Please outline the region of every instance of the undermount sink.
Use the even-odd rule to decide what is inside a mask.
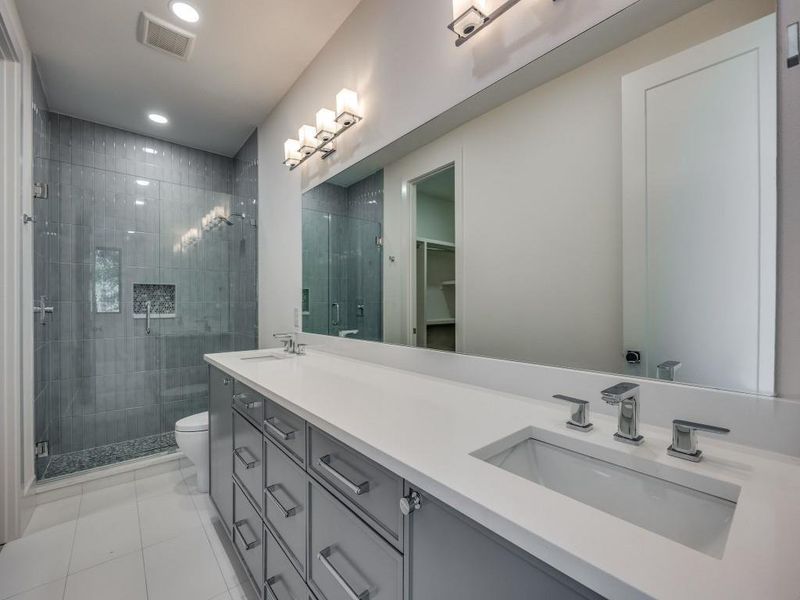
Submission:
[[[240,360],[245,361],[261,361],[282,360],[290,357],[288,356],[290,355],[271,353],[268,353],[260,355],[250,356],[240,358]]]
[[[634,458],[626,454],[531,427],[473,453],[475,457],[523,478],[715,558],[722,558],[740,489],[732,484],[670,468],[652,461]]]

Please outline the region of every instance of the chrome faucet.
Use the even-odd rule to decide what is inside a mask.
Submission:
[[[618,431],[614,434],[614,438],[621,442],[636,445],[641,445],[645,439],[639,432],[639,385],[628,382],[622,382],[600,392],[605,403],[619,406],[618,423]]]
[[[296,343],[293,334],[289,333],[277,333],[272,335],[275,339],[283,343],[283,348],[285,352],[290,353],[296,353]]]

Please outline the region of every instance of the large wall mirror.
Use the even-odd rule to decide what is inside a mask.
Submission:
[[[586,62],[533,85],[510,99],[389,161],[357,165],[306,192],[303,198],[303,331],[565,367],[654,378],[765,395],[774,394],[776,274],[776,30],[773,0],[712,0],[621,44],[606,43]]]

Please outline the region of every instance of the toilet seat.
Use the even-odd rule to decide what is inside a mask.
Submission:
[[[193,432],[208,431],[208,411],[188,416],[177,421],[175,425],[175,432]]]

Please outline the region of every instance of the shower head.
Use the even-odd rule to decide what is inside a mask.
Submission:
[[[229,219],[223,216],[218,216],[217,215],[216,220],[227,225],[231,226],[234,224]]]

